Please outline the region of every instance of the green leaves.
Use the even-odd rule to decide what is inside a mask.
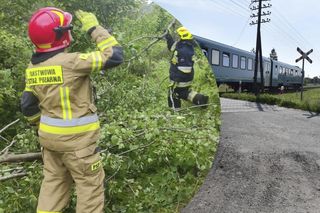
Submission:
[[[97,90],[97,105],[101,123],[100,147],[105,151],[101,153],[106,174],[106,212],[171,212],[178,211],[193,195],[202,182],[211,165],[218,140],[220,120],[220,111],[218,93],[212,71],[205,58],[198,48],[195,80],[193,86],[195,90],[210,96],[210,106],[205,110],[198,108],[190,108],[191,104],[183,101],[183,111],[175,112],[167,107],[168,78],[170,54],[164,41],[160,41],[144,54],[132,62],[108,71],[102,77],[98,72],[92,75],[93,83]],[[101,1],[88,1],[64,0],[59,2],[54,1],[50,4],[64,8],[71,12],[77,9],[93,12],[104,26],[113,26],[117,39],[124,47],[127,60],[142,50],[150,42],[150,38],[161,34],[172,19],[167,13],[158,7],[151,7],[142,1],[113,0]],[[5,50],[6,54],[0,62],[0,118],[5,122],[16,116],[19,95],[23,88],[23,71],[29,59],[31,49],[23,36],[9,32],[9,27],[5,25],[5,31],[0,31],[7,40],[8,44],[0,44],[0,49]],[[35,211],[36,202],[42,177],[41,163],[28,163],[23,165],[29,175],[19,180],[10,180],[0,185],[0,213],[9,209],[15,212]],[[23,124],[18,128],[19,134],[11,134],[17,141],[10,151],[21,152],[40,151],[34,131]],[[96,46],[89,42],[88,36],[80,33],[76,20],[74,34],[75,42],[71,49],[83,52],[92,50]],[[71,203],[66,212],[74,210],[75,201],[73,194]],[[32,7],[44,4],[45,0],[36,0]],[[16,8],[13,4],[5,3],[5,7]],[[22,50],[17,54],[16,45]],[[16,23],[14,27],[22,30]],[[16,42],[11,42],[12,35]],[[19,5],[16,10],[21,10]],[[0,20],[5,17],[0,15]],[[4,114],[7,110],[11,113]],[[133,44],[127,45],[134,40]],[[18,61],[18,65],[13,62]]]
[[[107,74],[107,78],[97,82],[99,98],[98,103],[100,110],[105,110],[102,119],[108,121],[102,128],[102,136],[100,142],[101,148],[108,148],[108,157],[104,160],[107,178],[113,177],[108,181],[108,196],[110,205],[107,206],[107,212],[173,212],[178,202],[182,204],[188,201],[202,181],[212,163],[218,139],[219,119],[220,112],[217,91],[212,74],[210,67],[200,64],[196,66],[196,78],[194,84],[197,90],[210,95],[211,105],[208,110],[194,109],[187,109],[191,103],[183,102],[185,110],[178,112],[173,112],[167,106],[167,82],[162,80],[168,75],[169,66],[167,57],[153,62],[153,69],[142,77],[135,73],[129,73],[123,68]],[[166,49],[164,42],[156,48]]]

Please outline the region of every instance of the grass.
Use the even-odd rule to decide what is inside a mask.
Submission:
[[[304,92],[303,97],[303,101],[300,100],[300,92],[289,92],[282,94],[262,94],[258,97],[254,96],[254,94],[250,93],[221,93],[221,97],[231,98],[234,99],[245,100],[255,102],[264,103],[272,105],[278,105],[283,107],[299,109],[315,112],[320,112],[320,88],[316,88],[314,89],[309,89],[305,91]]]

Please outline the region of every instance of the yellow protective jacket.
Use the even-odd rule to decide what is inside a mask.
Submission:
[[[92,31],[91,36],[96,43],[99,50],[91,53],[68,53],[63,50],[56,51],[49,53],[36,53],[33,57],[26,71],[26,87],[21,99],[21,107],[23,113],[31,123],[39,125],[38,131],[40,144],[49,150],[58,151],[73,151],[82,149],[96,142],[99,137],[99,131],[100,127],[96,110],[97,109],[94,104],[92,87],[90,79],[90,73],[110,68],[118,65],[123,62],[123,55],[122,50],[115,38],[108,33],[103,27],[99,26]]]

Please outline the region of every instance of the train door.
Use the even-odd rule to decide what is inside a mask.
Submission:
[[[273,69],[273,73],[272,76],[273,74],[272,86],[278,86],[279,78],[280,74],[279,76],[279,70],[278,63],[275,61],[273,61],[273,66],[272,71]]]
[[[271,66],[270,62],[265,61],[264,64],[264,85],[265,87],[269,87],[271,82],[270,80],[271,76]]]

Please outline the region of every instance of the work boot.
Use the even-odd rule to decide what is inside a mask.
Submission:
[[[203,109],[207,108],[207,105],[204,104],[208,104],[209,96],[207,96],[200,94],[196,94],[195,97],[194,97],[192,102],[196,105],[204,105],[206,106],[201,106],[201,108],[205,108]]]

